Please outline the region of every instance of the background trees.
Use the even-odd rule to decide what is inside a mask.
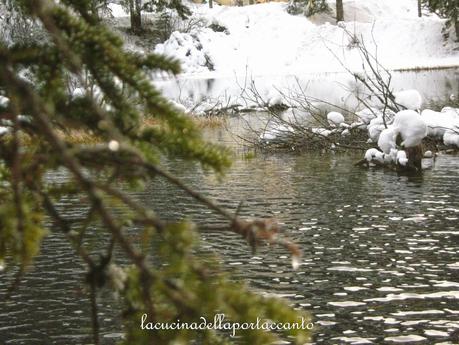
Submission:
[[[26,19],[35,22],[44,32],[46,39],[32,42],[6,42],[0,37],[0,122],[7,130],[0,139],[0,262],[15,273],[11,288],[15,288],[39,251],[43,237],[48,233],[43,219],[47,217],[54,223],[53,231],[62,231],[75,252],[75,256],[88,267],[85,279],[92,306],[93,344],[99,344],[97,300],[99,289],[111,289],[120,295],[126,332],[125,344],[148,344],[189,343],[193,338],[209,344],[224,343],[225,337],[211,330],[143,331],[139,329],[141,317],[146,312],[150,322],[198,321],[201,316],[211,320],[217,310],[236,322],[253,322],[256,317],[284,322],[297,322],[300,314],[279,300],[262,298],[248,291],[243,284],[231,282],[220,272],[217,263],[195,257],[193,248],[198,236],[193,224],[184,222],[168,223],[152,210],[146,208],[125,191],[130,188],[141,188],[142,184],[152,178],[161,178],[181,189],[228,221],[228,230],[244,238],[253,249],[264,243],[280,244],[290,251],[296,264],[300,254],[298,248],[279,234],[279,226],[272,220],[243,220],[188,187],[161,166],[162,159],[183,159],[196,162],[220,174],[230,163],[228,151],[206,143],[192,121],[166,101],[152,84],[149,76],[159,71],[175,74],[181,70],[177,62],[158,55],[143,55],[123,50],[123,41],[95,18],[93,3],[88,0],[74,1],[18,0],[11,2]],[[76,224],[61,214],[57,201],[64,197],[77,198],[87,203],[88,213],[83,224]],[[258,330],[240,331],[246,344],[268,344],[277,336]],[[90,143],[74,143],[66,134],[72,129],[90,133],[95,139]],[[101,231],[107,240],[88,249],[84,240],[91,231]],[[292,335],[298,343],[305,343],[308,334],[302,330],[286,330],[283,335]],[[67,180],[56,184],[50,176],[57,170],[66,172]],[[115,252],[121,252],[131,265],[119,266]],[[145,126],[145,117],[152,119],[154,126]],[[139,236],[131,237],[128,230],[134,231]]]
[[[187,6],[183,4],[181,0],[149,0],[145,1],[139,0],[123,0],[122,3],[129,13],[130,17],[131,32],[138,35],[142,33],[144,29],[142,21],[142,12],[146,10],[150,11],[161,12],[167,9],[171,9],[176,11],[179,16],[183,19],[187,18],[191,13],[191,12]],[[100,0],[94,0],[97,1],[102,1]]]
[[[336,0],[336,18],[337,22],[344,21],[344,16],[343,1],[341,0]]]
[[[456,40],[459,40],[459,0],[423,0],[424,3],[431,11],[436,13],[442,17],[448,19],[447,24],[447,28],[452,27],[454,28],[456,35]]]
[[[328,0],[291,0],[287,9],[289,13],[296,14],[303,13],[308,17],[316,14],[326,12],[332,11],[327,1]],[[336,21],[338,22],[344,20],[344,15],[343,0],[336,0]]]

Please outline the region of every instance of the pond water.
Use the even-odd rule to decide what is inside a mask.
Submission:
[[[215,251],[236,279],[242,279],[259,292],[286,298],[293,304],[310,312],[315,323],[314,344],[374,343],[459,344],[459,156],[441,155],[435,161],[425,160],[426,170],[422,177],[411,178],[379,170],[366,170],[353,167],[360,155],[279,154],[259,155],[250,160],[242,158],[240,147],[236,145],[237,156],[232,167],[221,181],[212,174],[186,162],[170,162],[167,167],[195,188],[233,211],[243,200],[242,217],[275,217],[282,224],[285,234],[300,245],[304,253],[300,268],[294,272],[287,252],[280,248],[262,248],[253,256],[244,241],[225,229],[226,223],[179,190],[158,179],[134,196],[168,219],[188,218],[196,222],[202,230],[201,251]],[[11,271],[0,276],[0,344],[79,344],[91,342],[88,293],[80,288],[85,272],[84,267],[74,260],[73,251],[59,232],[51,232],[44,242],[41,254],[9,302],[2,301],[11,278]],[[115,344],[120,338],[121,327],[116,315],[119,309],[111,296],[103,294],[100,299],[100,318],[103,344]],[[61,200],[60,206],[67,216],[80,222],[87,211],[78,198]],[[234,145],[232,137],[223,127],[210,133],[214,140]],[[52,176],[57,181],[66,179],[65,172]],[[95,240],[104,241],[103,235],[96,233]]]
[[[305,155],[260,156],[251,160],[238,159],[221,184],[211,175],[185,163],[171,164],[170,169],[183,177],[190,184],[228,208],[235,209],[240,201],[245,201],[241,216],[272,216],[280,221],[286,234],[301,245],[304,254],[300,268],[293,272],[288,255],[280,248],[262,249],[254,257],[241,239],[224,229],[225,222],[214,216],[181,192],[159,180],[153,183],[137,197],[169,219],[189,217],[202,226],[202,250],[216,250],[227,266],[235,269],[235,276],[246,281],[259,291],[284,297],[312,313],[316,326],[314,344],[337,344],[359,339],[379,344],[393,337],[405,336],[407,340],[425,339],[422,343],[431,344],[441,340],[445,344],[457,344],[459,324],[459,157],[440,156],[433,167],[421,177],[412,179],[387,172],[357,169],[352,164],[358,157]],[[0,340],[2,344],[77,344],[90,341],[89,303],[85,292],[75,287],[83,278],[84,271],[80,265],[72,260],[72,251],[57,232],[49,236],[34,269],[27,274],[21,288],[13,294],[13,300],[0,306]],[[120,325],[114,317],[113,299],[106,295],[101,301],[101,318],[105,344],[112,344],[119,337]],[[76,200],[65,200],[61,206],[66,206],[67,215],[76,219],[81,218],[85,211]],[[2,278],[0,288],[4,293],[5,283]]]
[[[459,225],[458,157],[440,157],[433,169],[426,172],[422,178],[411,179],[380,171],[368,171],[355,168],[350,157],[323,157],[311,155],[296,156],[271,156],[248,161],[238,161],[222,185],[204,175],[189,178],[189,183],[196,185],[201,181],[201,190],[234,210],[239,200],[244,200],[243,216],[273,216],[283,223],[286,234],[300,244],[304,252],[303,263],[298,271],[292,271],[288,255],[278,248],[252,256],[242,242],[230,234],[208,231],[204,233],[204,246],[217,250],[226,264],[236,267],[240,277],[261,291],[286,297],[312,313],[319,329],[313,338],[316,344],[336,344],[361,338],[377,344],[403,335],[408,340],[426,338],[423,343],[433,343],[440,340],[454,344],[459,340],[452,334],[459,329]],[[200,212],[195,202],[178,194],[163,210],[172,216],[191,215],[200,223],[210,225],[209,216]]]

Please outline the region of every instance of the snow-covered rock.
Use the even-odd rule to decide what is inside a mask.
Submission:
[[[377,117],[370,121],[370,122],[367,127],[369,136],[372,141],[374,142],[378,142],[379,136],[382,131],[386,128],[384,125],[384,121],[382,117]]]
[[[385,154],[384,157],[384,162],[387,164],[391,163],[396,162],[396,159],[398,151],[395,147],[394,149],[391,149],[389,154]]]
[[[378,141],[378,146],[384,153],[388,154],[392,151],[390,150],[396,148],[396,134],[393,127],[389,126],[388,128],[383,130],[380,135]]]
[[[433,155],[432,151],[428,150],[424,152],[424,158],[433,158],[434,155]]]
[[[364,157],[367,162],[371,162],[374,160],[381,162],[384,162],[384,154],[380,151],[375,148],[372,148],[367,150]]]
[[[320,136],[327,137],[332,133],[332,131],[325,128],[311,128],[311,132]]]
[[[454,108],[444,108],[441,112],[437,112],[427,109],[426,109],[421,113],[422,119],[426,122],[428,129],[428,135],[434,137],[438,139],[442,139],[444,135],[447,130],[455,131],[459,131],[459,115]]]
[[[416,112],[412,110],[406,110],[398,112],[395,116],[393,126],[396,135],[400,134],[403,141],[402,141],[401,145],[406,148],[409,147],[413,147],[421,144],[423,138],[425,138],[427,134],[427,126],[425,122],[420,115]]]
[[[394,93],[396,103],[410,110],[420,110],[422,106],[423,100],[422,96],[421,95],[417,90],[412,89],[410,90],[405,90]]]
[[[408,159],[405,151],[403,150],[399,150],[397,153],[396,159],[397,163],[403,166],[406,166],[407,162],[408,164]]]
[[[448,107],[444,107],[441,111],[443,113],[449,113],[454,114],[459,117],[459,108]]]
[[[344,117],[341,113],[333,111],[327,114],[327,119],[330,125],[333,126],[338,126],[345,122],[345,118]]]
[[[454,132],[450,130],[446,130],[443,137],[443,141],[445,145],[449,145],[459,147],[459,132]]]

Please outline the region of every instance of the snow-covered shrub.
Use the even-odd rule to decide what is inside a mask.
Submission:
[[[206,22],[204,18],[196,16],[191,16],[187,18],[183,18],[178,14],[174,11],[168,10],[163,10],[157,18],[152,20],[150,33],[154,35],[158,43],[165,42],[174,32],[187,33],[195,32],[197,30],[206,26]]]
[[[213,63],[204,48],[197,35],[186,33],[181,33],[177,31],[172,33],[172,34],[168,40],[162,44],[158,44],[155,48],[155,53],[170,56],[185,62],[182,67],[186,72],[190,72],[208,70],[213,70],[214,68]],[[209,28],[204,30],[210,30]]]

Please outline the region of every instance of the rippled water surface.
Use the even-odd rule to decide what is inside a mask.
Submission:
[[[244,278],[254,289],[287,298],[296,305],[310,311],[314,318],[316,329],[314,340],[315,344],[380,343],[458,344],[459,320],[459,157],[440,155],[432,169],[426,171],[422,178],[409,178],[386,172],[357,169],[352,164],[359,158],[350,156],[284,155],[259,156],[250,160],[238,159],[221,182],[212,175],[185,163],[171,164],[169,168],[204,193],[230,209],[236,209],[239,202],[244,201],[241,216],[273,216],[282,223],[286,234],[300,244],[304,252],[300,269],[292,271],[288,255],[281,248],[263,248],[254,256],[241,239],[224,229],[225,222],[213,215],[183,193],[159,180],[155,181],[135,196],[170,220],[185,217],[192,219],[203,227],[201,249],[216,251],[238,280]],[[72,251],[59,233],[51,233],[33,270],[28,272],[20,289],[13,293],[13,301],[0,304],[0,344],[78,344],[90,342],[89,304],[86,292],[75,287],[84,277],[84,268],[73,259]],[[115,317],[114,300],[109,296],[101,296],[101,321],[105,345],[119,341],[120,324]],[[85,212],[78,200],[63,200],[61,206],[69,216],[78,220]],[[0,291],[4,295],[6,283],[2,276]]]

